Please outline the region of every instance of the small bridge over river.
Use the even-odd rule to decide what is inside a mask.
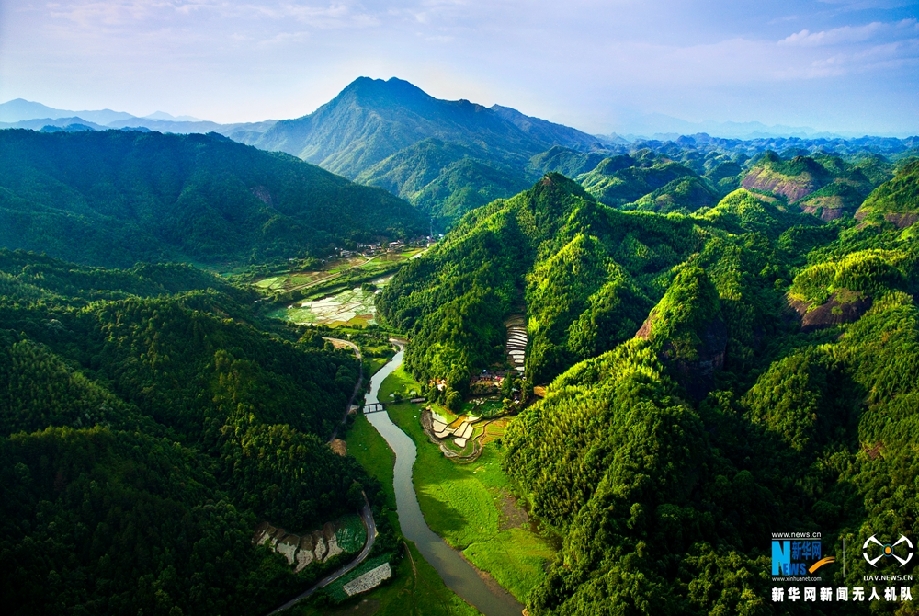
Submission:
[[[368,404],[364,406],[363,413],[368,414],[374,413],[381,412],[385,410],[382,403],[374,403],[372,404]]]

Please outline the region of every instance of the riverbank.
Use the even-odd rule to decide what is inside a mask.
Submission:
[[[404,545],[405,556],[394,569],[392,581],[363,595],[354,601],[337,608],[308,606],[295,613],[302,616],[481,616],[480,612],[466,603],[447,587],[437,572],[409,542]],[[387,517],[391,528],[399,528],[393,484],[393,471],[395,455],[376,429],[370,425],[367,416],[359,415],[347,433],[348,455],[354,457],[383,487],[382,515]]]
[[[503,454],[494,443],[485,446],[480,458],[469,464],[457,464],[444,457],[437,447],[426,438],[420,422],[421,407],[417,405],[401,404],[386,407],[394,423],[410,436],[418,448],[414,477],[415,491],[428,526],[476,567],[494,577],[495,581],[524,603],[532,590],[544,579],[545,564],[555,555],[552,546],[530,527],[526,511],[518,507],[502,468]]]
[[[447,586],[464,600],[487,616],[519,616],[524,606],[500,586],[486,583],[479,572],[428,527],[417,500],[412,479],[416,456],[416,446],[410,437],[393,423],[388,413],[373,413],[365,417],[382,436],[396,455],[393,478],[394,492],[400,527],[406,539],[414,543],[420,553],[436,570]],[[368,405],[378,403],[381,397],[381,384],[401,365],[402,354],[401,350],[390,362],[373,377],[366,401]]]
[[[530,524],[526,511],[518,506],[509,482],[502,469],[503,454],[498,443],[492,440],[484,446],[481,456],[472,463],[458,464],[446,458],[437,446],[426,437],[420,419],[424,405],[388,403],[386,408],[393,422],[412,439],[417,449],[417,458],[413,475],[414,489],[428,526],[476,567],[492,576],[498,584],[524,603],[532,590],[543,580],[546,562],[554,557],[555,549]],[[384,380],[380,389],[380,399],[391,400],[398,394],[404,399],[413,390],[420,391],[420,386],[404,369],[399,368]]]

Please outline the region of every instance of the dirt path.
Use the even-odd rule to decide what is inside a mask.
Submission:
[[[339,427],[346,424],[348,413],[362,385],[363,374],[362,357],[361,351],[357,345],[349,341],[337,338],[329,337],[324,337],[324,339],[329,341],[337,348],[349,347],[355,351],[356,357],[360,365],[358,378],[351,396],[345,408],[343,418],[339,425],[334,429],[331,437],[328,442],[336,440]]]
[[[292,286],[286,289],[286,291],[302,291],[325,282],[341,277],[346,273],[358,268],[363,267],[372,261],[377,257],[365,257],[366,260],[362,263],[348,267],[337,272],[330,272],[328,276],[320,277],[306,283]]]

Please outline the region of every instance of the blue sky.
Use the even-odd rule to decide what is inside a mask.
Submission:
[[[0,0],[0,101],[21,97],[66,109],[109,108],[145,115],[157,110],[226,122],[300,117],[328,100],[359,75],[404,78],[439,98],[466,98],[485,105],[496,103],[595,133],[625,131],[644,114],[661,114],[691,121],[755,121],[825,130],[904,135],[919,132],[919,0],[726,1],[718,0],[577,0],[546,2],[435,0],[394,2],[227,0]]]

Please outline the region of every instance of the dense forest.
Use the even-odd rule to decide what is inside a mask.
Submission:
[[[139,261],[179,260],[221,266],[277,261],[306,256],[325,256],[336,246],[425,234],[429,227],[427,219],[407,203],[384,191],[357,185],[289,155],[263,152],[234,142],[215,133],[182,135],[120,131],[39,133],[25,130],[0,130],[0,246],[32,250],[79,263],[111,267],[129,267]]]
[[[385,318],[412,333],[406,364],[420,379],[446,379],[445,397],[461,398],[471,375],[484,368],[504,366],[505,318],[523,312],[528,320],[527,380],[548,385],[545,397],[521,413],[503,440],[506,470],[527,496],[532,513],[563,537],[563,547],[546,580],[529,599],[530,614],[682,614],[865,613],[865,603],[782,605],[770,601],[770,536],[776,530],[822,531],[825,554],[842,555],[842,542],[858,547],[872,535],[919,537],[915,481],[919,468],[915,447],[919,424],[919,248],[914,224],[919,217],[917,164],[870,156],[767,152],[730,170],[722,187],[734,189],[716,202],[659,208],[663,213],[639,211],[629,194],[604,206],[575,182],[550,172],[530,190],[467,214],[432,252],[403,269],[378,299]],[[834,586],[860,586],[871,568],[861,558],[826,568],[823,578]],[[686,164],[678,168],[649,152],[646,168],[664,187],[681,178],[703,177]],[[901,604],[874,601],[871,611],[891,614]]]
[[[0,475],[5,489],[0,508],[0,601],[10,614],[108,613],[115,614],[249,614],[267,610],[306,585],[277,553],[251,545],[254,526],[263,519],[290,529],[310,529],[363,505],[362,489],[373,495],[378,487],[351,458],[336,456],[324,442],[341,416],[360,369],[349,352],[326,348],[321,337],[303,329],[273,324],[251,309],[258,297],[185,265],[140,265],[123,270],[82,267],[29,252],[0,250]]]

